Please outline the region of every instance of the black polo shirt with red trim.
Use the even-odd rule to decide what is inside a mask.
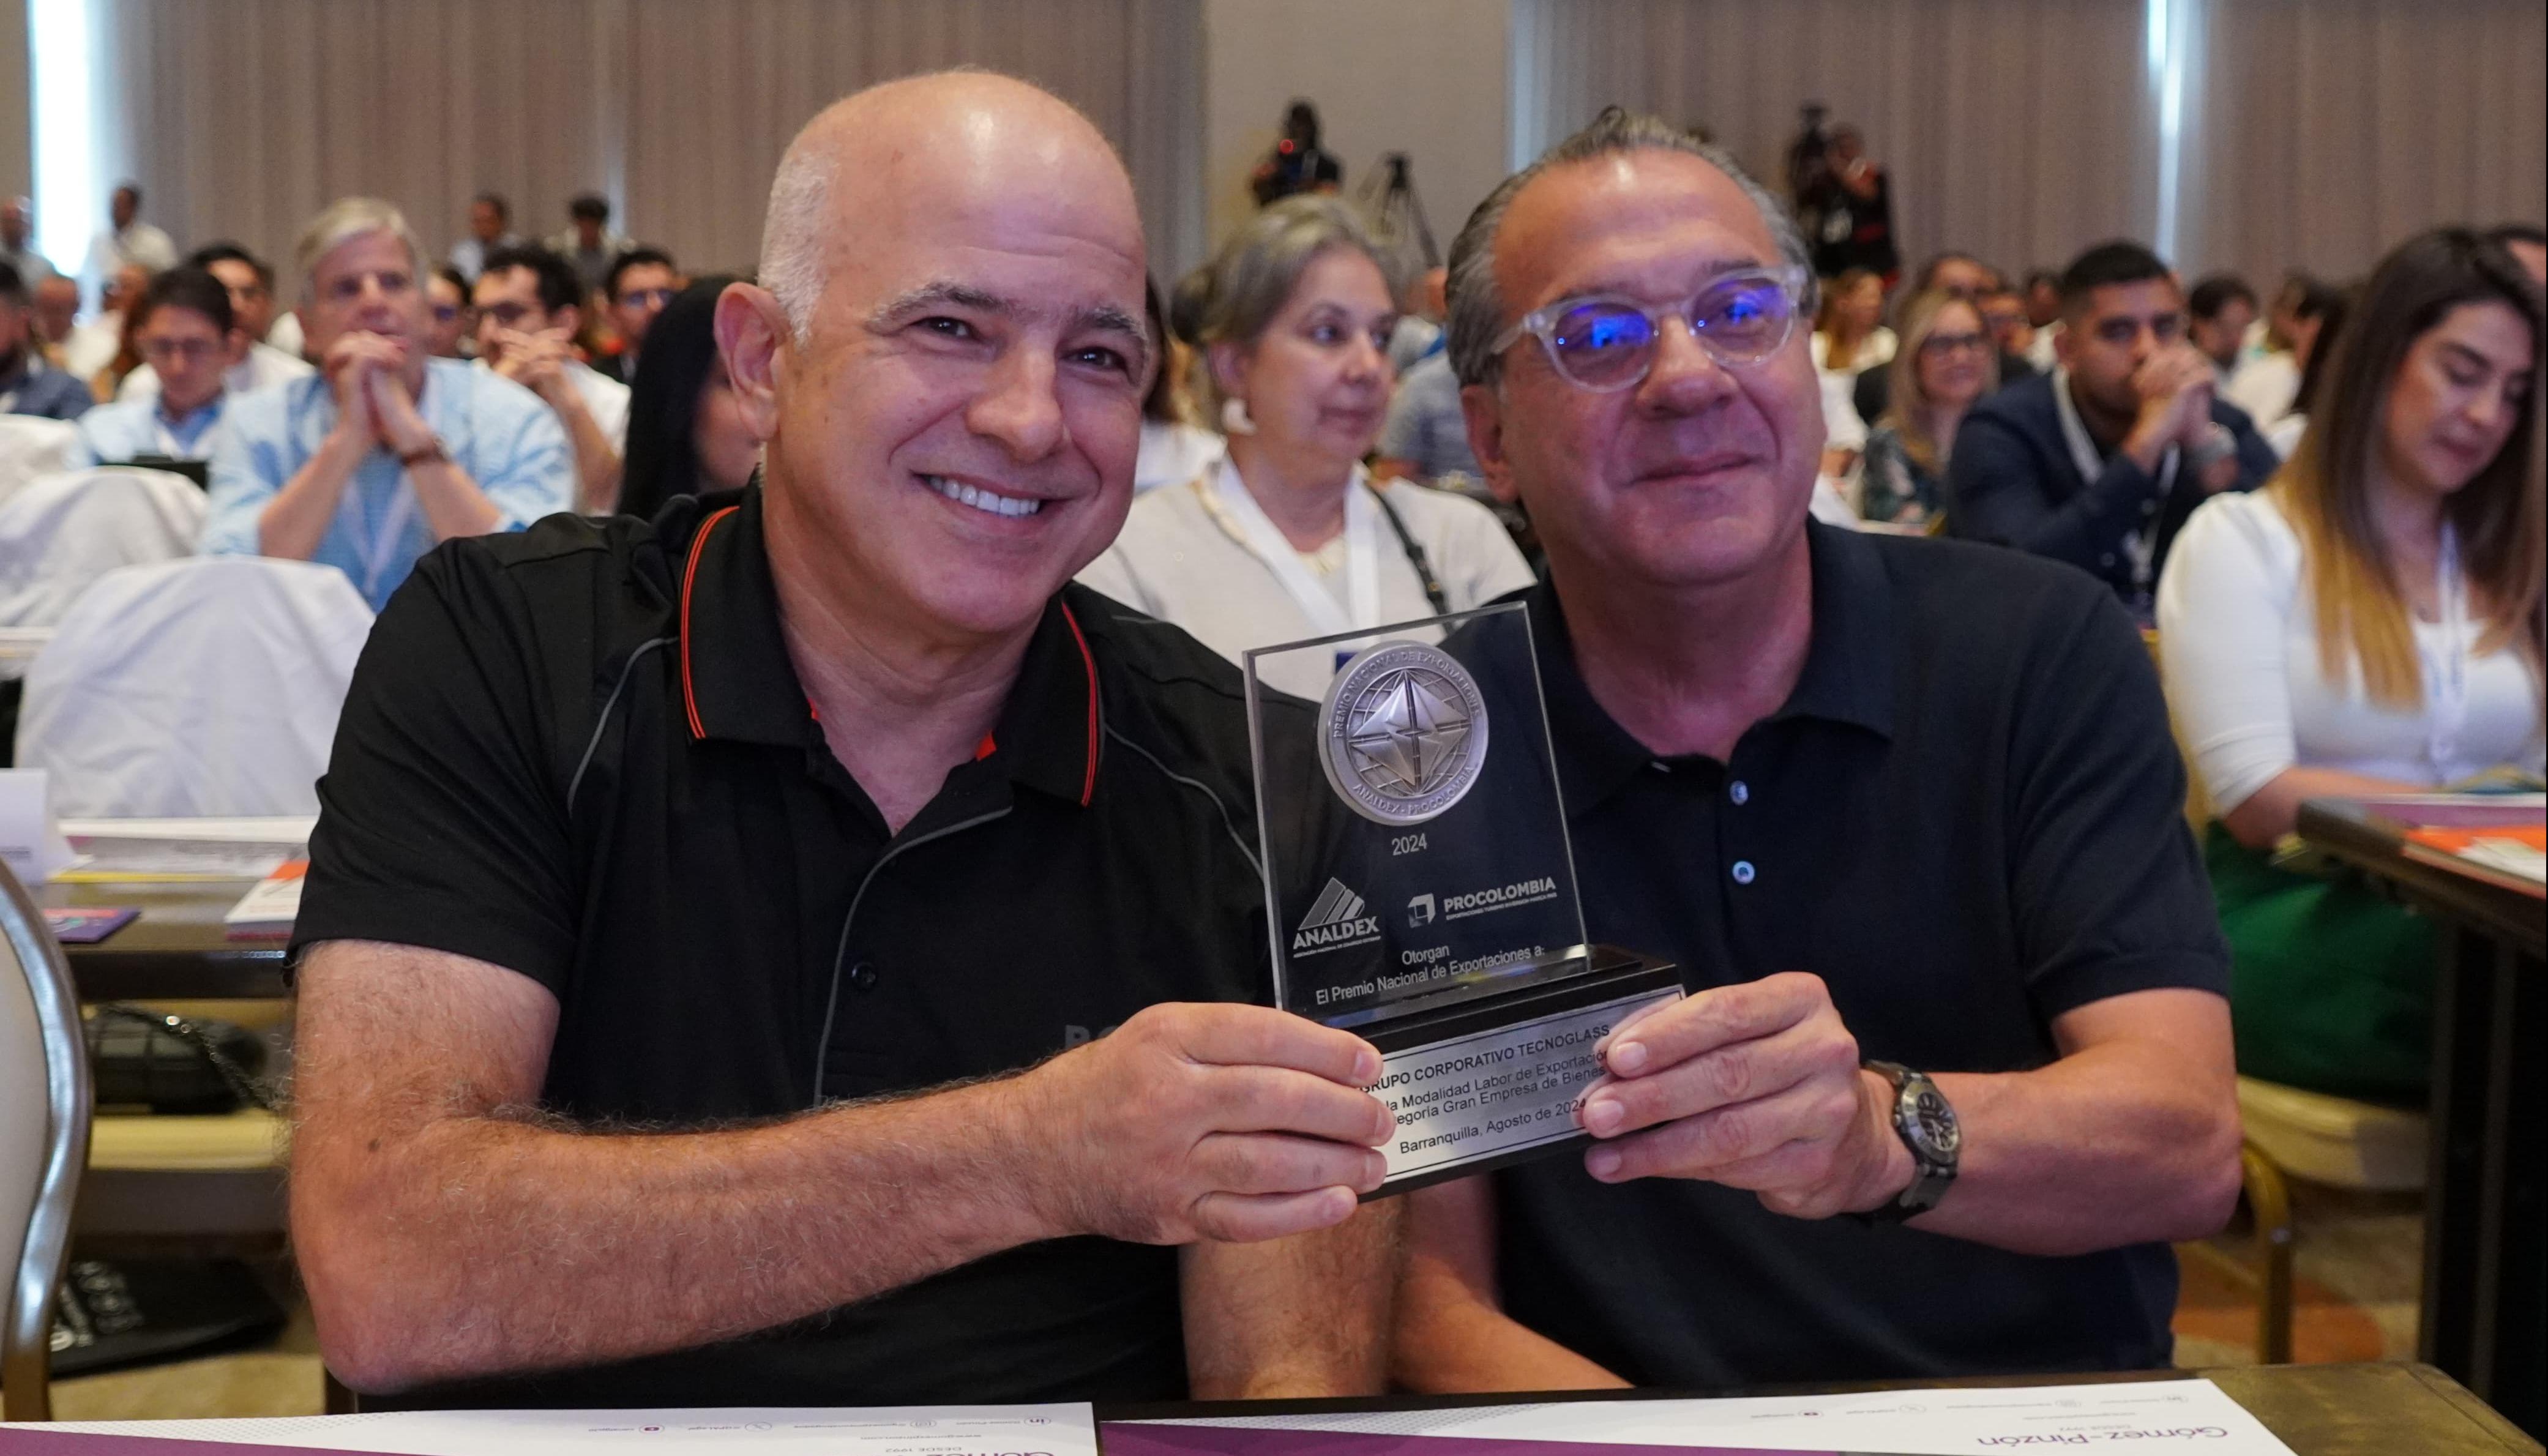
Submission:
[[[831,753],[785,651],[757,492],[672,503],[652,522],[554,517],[520,534],[450,542],[427,556],[379,619],[357,670],[327,775],[295,945],[362,938],[454,953],[514,969],[555,993],[562,1009],[542,1096],[546,1109],[586,1124],[698,1128],[1016,1069],[1097,1035],[1154,1002],[1269,999],[1263,892],[1255,867],[1243,702],[1236,671],[1185,635],[1071,585],[1048,602],[993,734],[898,834]],[[1186,1389],[1174,1250],[1074,1237],[1018,1248],[815,1320],[734,1342],[580,1371],[426,1393],[426,1404],[560,1407],[875,1404],[1182,1397]]]

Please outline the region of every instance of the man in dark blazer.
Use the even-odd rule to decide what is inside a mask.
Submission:
[[[2061,279],[2063,325],[2053,373],[2018,382],[1978,402],[1957,432],[1947,480],[1949,533],[2067,561],[2105,580],[2131,607],[2143,613],[2172,536],[2200,501],[2224,490],[2252,490],[2276,469],[2278,459],[2244,412],[2216,399],[2212,366],[2186,338],[2187,312],[2180,286],[2163,261],[2139,244],[2118,241],[2093,247],[2072,263]]]

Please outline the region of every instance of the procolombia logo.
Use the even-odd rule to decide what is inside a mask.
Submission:
[[[1367,943],[1379,937],[1378,917],[1364,916],[1365,900],[1335,878],[1329,878],[1295,934],[1291,949],[1297,957]]]

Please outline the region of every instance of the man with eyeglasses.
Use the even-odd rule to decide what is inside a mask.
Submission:
[[[155,375],[146,393],[98,407],[81,416],[73,467],[127,464],[177,471],[203,484],[225,407],[228,375],[246,348],[246,334],[237,327],[228,290],[209,272],[189,265],[155,276],[135,305],[134,334],[138,353]]]
[[[469,357],[467,346],[474,346],[475,319],[469,307],[470,283],[458,269],[445,263],[426,278],[427,324],[426,351],[433,357],[464,359]]]
[[[13,265],[0,260],[0,414],[14,413],[74,420],[89,410],[94,402],[89,390],[74,376],[47,362],[41,340],[31,329],[34,316],[29,289]]]
[[[2280,463],[2244,411],[2218,399],[2214,364],[2189,340],[2187,304],[2172,271],[2144,246],[2120,240],[2088,249],[2061,275],[2062,318],[2053,373],[2005,387],[1976,405],[1959,428],[1947,479],[1948,532],[2070,563],[2098,577],[2145,622],[2155,582],[2175,533],[2197,505],[2216,493],[2256,488]]]
[[[274,322],[273,274],[271,267],[236,243],[224,241],[202,246],[187,259],[187,266],[210,274],[227,290],[231,306],[231,318],[244,346],[224,374],[223,389],[228,396],[239,396],[313,374],[311,364],[264,341]],[[146,402],[162,388],[159,372],[145,351],[142,363],[128,375],[117,393],[118,402]]]
[[[653,322],[685,283],[671,255],[654,247],[640,246],[625,251],[615,259],[606,278],[603,293],[608,305],[610,321],[621,342],[618,351],[594,362],[597,371],[620,384],[633,386],[642,345]]]
[[[1530,507],[1551,571],[1527,600],[1590,938],[1671,958],[1690,995],[1613,1030],[1596,1047],[1606,1069],[1578,1105],[1591,1149],[1413,1193],[1393,1376],[1425,1391],[1723,1385],[2166,1365],[2176,1278],[2168,1241],[2217,1230],[2239,1187],[2225,953],[2181,809],[2184,785],[2153,673],[2126,614],[2089,580],[2020,554],[1832,528],[1807,519],[1824,425],[1804,328],[1813,294],[1796,228],[1731,161],[1662,121],[1612,111],[1493,193],[1452,249],[1450,332],[1473,446],[1492,489]],[[1528,691],[1529,666],[1487,664],[1489,696]]]
[[[377,612],[431,547],[449,538],[515,530],[573,504],[573,461],[555,416],[537,397],[504,379],[426,354],[422,247],[399,210],[379,200],[349,196],[329,205],[305,228],[295,255],[306,301],[299,310],[319,373],[231,402],[214,451],[203,552],[310,560],[340,568]]]
[[[491,251],[474,287],[479,366],[531,390],[554,410],[574,449],[577,479],[577,508],[588,514],[610,514],[619,498],[630,390],[584,362],[575,342],[582,329],[584,293],[574,268],[558,253],[532,243]]]

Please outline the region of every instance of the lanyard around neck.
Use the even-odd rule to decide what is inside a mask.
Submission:
[[[2102,473],[2105,462],[2088,431],[2071,393],[2071,373],[2064,367],[2057,367],[2051,381],[2063,439],[2084,487],[2094,483]],[[2145,589],[2151,581],[2155,550],[2155,518],[2126,533],[2122,547],[2133,564],[2134,587]],[[2171,443],[2162,456],[2152,500],[2164,500],[2172,491],[2180,464],[2180,448]]]
[[[2449,776],[2448,763],[2456,754],[2467,716],[2467,676],[2474,645],[2469,639],[2467,594],[2455,529],[2446,519],[2441,526],[2435,577],[2443,639],[2437,652],[2424,654],[2428,666],[2427,708],[2427,751],[2437,776]]]

